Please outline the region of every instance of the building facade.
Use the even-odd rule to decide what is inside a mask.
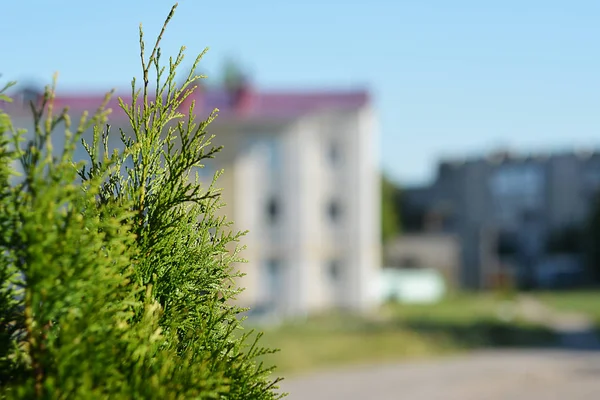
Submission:
[[[214,108],[219,108],[219,116],[207,129],[214,145],[223,145],[224,149],[200,171],[203,180],[209,182],[217,169],[225,170],[217,186],[223,188],[223,199],[226,204],[222,211],[234,223],[233,230],[250,231],[241,241],[248,248],[241,254],[248,262],[236,266],[247,275],[238,282],[245,290],[239,297],[240,304],[283,316],[296,316],[331,308],[359,310],[369,308],[375,301],[371,288],[380,267],[379,176],[377,148],[378,128],[375,114],[366,92],[282,92],[264,93],[246,85],[236,90],[198,90],[194,95],[198,117],[204,120]],[[69,106],[74,122],[83,110],[95,110],[102,102],[102,94],[58,95],[55,107]],[[25,108],[17,102],[8,109],[15,119],[15,125],[30,128],[31,118]],[[128,127],[115,98],[109,105],[114,111],[109,121],[113,127]],[[112,138],[112,146],[121,146],[116,133]],[[80,151],[76,156],[83,159],[84,153]]]
[[[459,238],[461,253],[461,265],[460,282],[464,288],[482,288],[491,286],[494,276],[509,271],[525,286],[534,286],[539,267],[548,261],[548,240],[555,233],[580,226],[585,222],[600,185],[600,152],[569,152],[546,155],[532,155],[526,156],[504,152],[499,152],[483,157],[466,160],[451,160],[440,162],[437,175],[433,185],[405,190],[404,213],[411,216],[409,228],[415,231],[436,231],[456,234]]]

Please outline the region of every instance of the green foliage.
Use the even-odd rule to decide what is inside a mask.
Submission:
[[[381,177],[381,218],[382,240],[385,242],[397,236],[401,232],[400,203],[399,197],[400,195],[400,191],[384,174]]]
[[[585,250],[583,245],[585,241],[585,231],[577,224],[573,224],[560,229],[558,229],[550,233],[546,242],[546,249],[549,254],[559,254],[563,253],[574,254],[580,254]]]
[[[222,82],[224,87],[231,91],[235,91],[239,89],[243,86],[246,79],[245,75],[241,67],[237,62],[232,59],[226,59],[223,68],[223,73]]]
[[[583,230],[585,234],[584,246],[587,265],[590,277],[596,285],[600,283],[600,196],[596,195],[591,205],[591,210]]]
[[[140,90],[132,81],[132,104],[119,103],[129,119],[129,127],[120,129],[121,149],[109,149],[110,126],[106,124],[108,99],[90,118],[86,113],[74,130],[66,108],[57,113],[53,109],[55,85],[47,88],[41,106],[32,105],[35,129],[30,140],[25,140],[25,132],[15,129],[9,116],[0,110],[0,391],[3,398],[30,398],[267,399],[278,398],[276,380],[270,379],[271,371],[256,360],[273,351],[259,347],[242,328],[238,315],[243,310],[231,303],[240,291],[233,282],[240,274],[234,271],[231,264],[241,261],[238,246],[231,250],[243,233],[230,233],[230,222],[216,214],[222,205],[216,185],[217,174],[207,189],[192,174],[220,150],[211,146],[206,129],[216,114],[196,124],[193,104],[182,113],[182,102],[193,92],[198,77],[191,72],[180,86],[175,83],[175,71],[183,60],[183,47],[177,57],[169,60],[168,70],[160,65],[160,39],[175,10],[173,6],[149,58],[145,59],[143,35],[140,27],[143,84]],[[65,147],[59,151],[54,150],[53,141],[58,126],[65,126]],[[89,162],[74,162],[73,154],[81,141],[90,156]],[[150,95],[150,70],[155,70],[156,91]],[[82,139],[88,131],[93,131],[91,143]],[[15,165],[19,165],[23,175],[17,178]],[[191,70],[196,70],[201,54]],[[11,100],[2,93],[1,101]]]

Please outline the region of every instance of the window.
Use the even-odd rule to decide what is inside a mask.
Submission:
[[[593,167],[588,169],[584,172],[584,177],[586,188],[589,192],[595,192],[600,186],[600,169],[598,165],[593,165]]]
[[[416,269],[420,268],[420,264],[418,259],[416,257],[412,256],[405,256],[400,258],[398,265],[400,269]]]
[[[275,223],[277,220],[279,216],[280,212],[280,207],[278,202],[276,198],[272,197],[267,201],[267,218],[270,223]]]
[[[327,152],[328,152],[327,156],[330,164],[333,166],[337,166],[339,163],[341,158],[340,151],[339,147],[337,143],[333,141],[331,141],[328,146]]]
[[[496,247],[496,254],[503,256],[512,256],[516,254],[518,250],[518,243],[516,240],[516,235],[512,232],[500,232],[497,240]]]
[[[491,178],[490,183],[491,194],[495,204],[497,217],[506,222],[517,223],[520,214],[525,210],[534,210],[538,209],[542,206],[544,199],[544,178],[543,169],[538,165],[510,165],[499,168]]]
[[[493,193],[497,196],[510,197],[520,197],[537,198],[542,194],[543,178],[543,173],[541,169],[533,165],[529,166],[515,166],[500,168],[492,178],[491,183]]]
[[[263,158],[268,166],[272,171],[276,171],[280,168],[281,162],[281,149],[278,137],[270,135],[255,135],[247,137],[246,144],[245,151],[255,151],[259,152],[261,158]]]
[[[338,222],[341,214],[341,208],[339,203],[335,200],[331,200],[328,205],[327,208],[327,212],[329,217],[332,222]]]
[[[339,281],[341,274],[341,264],[339,260],[337,259],[332,259],[327,263],[326,268],[326,273],[328,278],[331,282],[335,282]]]
[[[274,258],[270,258],[272,259],[268,259],[266,263],[267,267],[267,272],[270,277],[274,277],[278,275],[279,273],[280,265],[279,260],[278,260]]]

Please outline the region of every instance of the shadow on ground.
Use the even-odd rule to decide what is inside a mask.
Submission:
[[[405,327],[424,335],[441,335],[449,338],[461,347],[472,349],[476,348],[505,347],[545,347],[556,346],[561,342],[557,334],[550,329],[545,327],[506,323],[501,321],[485,320],[468,323],[457,323],[422,320],[410,320],[403,323]]]
[[[585,330],[583,331],[574,331],[564,332],[559,335],[559,341],[558,346],[561,348],[577,351],[582,351],[586,352],[593,351],[600,351],[600,333],[596,331]]]
[[[432,339],[441,339],[451,342],[457,347],[467,349],[515,347],[555,347],[561,345],[561,338],[551,329],[539,326],[509,323],[496,320],[480,320],[472,322],[435,321],[415,318],[401,321],[390,321],[385,323],[364,325],[360,328],[364,333],[377,333],[383,330],[397,330],[402,329],[411,331]]]

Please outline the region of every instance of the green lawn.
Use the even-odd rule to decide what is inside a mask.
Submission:
[[[436,305],[387,305],[370,318],[345,315],[333,315],[313,317],[306,321],[285,324],[277,328],[263,330],[265,334],[261,342],[263,346],[282,349],[278,354],[266,356],[265,361],[269,364],[276,364],[280,373],[290,374],[339,365],[400,360],[437,356],[478,348],[509,346],[522,346],[552,343],[554,336],[546,329],[519,321],[505,322],[498,317],[498,311],[503,304],[502,298],[492,295],[464,295],[452,297]]]
[[[533,294],[533,296],[547,305],[559,311],[583,313],[593,318],[600,329],[600,289],[595,290],[579,291],[538,292]]]

